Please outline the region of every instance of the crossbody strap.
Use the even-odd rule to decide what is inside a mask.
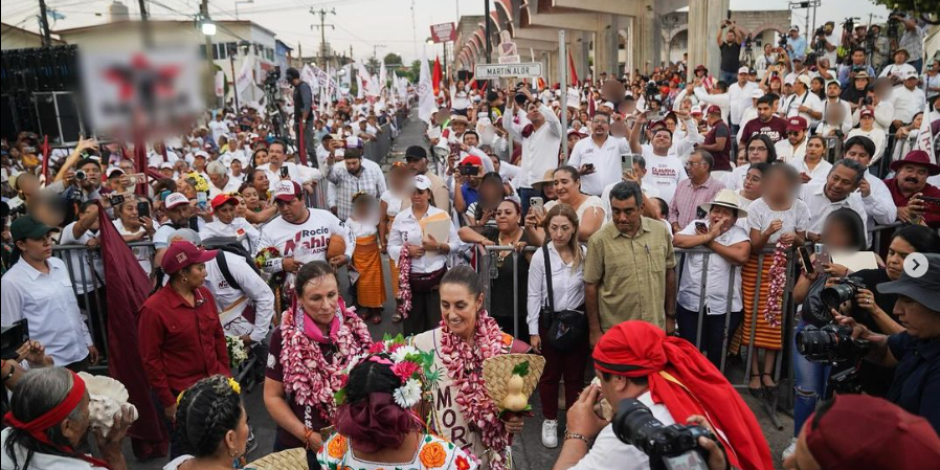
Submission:
[[[552,270],[548,246],[549,245],[545,244],[542,249],[544,255],[545,265],[544,269],[547,283],[548,299],[548,305],[550,309],[553,314],[555,312],[554,303],[552,279]]]

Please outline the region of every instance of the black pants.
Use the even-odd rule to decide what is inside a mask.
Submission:
[[[309,119],[303,127],[303,139],[308,165],[314,168],[318,168],[319,164],[316,154],[316,144],[314,140],[314,123],[313,119]],[[294,129],[297,135],[298,153],[299,155],[300,147],[299,149],[301,136],[300,129],[301,123],[295,120]]]
[[[702,327],[701,344],[697,345],[698,349],[706,354],[710,362],[720,368],[722,351],[725,339],[725,323],[727,314],[716,314],[710,315],[706,313],[704,317]],[[695,345],[698,337],[698,324],[699,312],[687,310],[678,304],[677,309],[677,323],[679,336]],[[732,312],[727,335],[728,342],[737,329],[743,318],[743,312]]]
[[[404,337],[420,334],[438,327],[441,321],[440,298],[440,293],[437,288],[429,293],[421,293],[413,292],[412,299],[412,309],[402,323]]]

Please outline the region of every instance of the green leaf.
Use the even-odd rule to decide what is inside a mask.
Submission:
[[[525,377],[529,374],[530,366],[529,361],[518,363],[513,370],[512,375],[517,375],[521,377]]]
[[[392,336],[388,333],[385,333],[383,337],[383,342],[390,341],[392,340]]]
[[[346,397],[347,392],[345,388],[338,391],[334,394],[334,398],[337,406],[341,406],[345,403]]]

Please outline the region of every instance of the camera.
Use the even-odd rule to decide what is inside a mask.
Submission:
[[[17,359],[18,355],[17,352],[24,344],[30,340],[28,324],[28,321],[24,318],[7,327],[0,328],[0,359],[7,360]]]
[[[648,456],[651,470],[707,470],[707,452],[698,445],[699,437],[705,437],[721,444],[711,432],[699,426],[674,424],[667,427],[654,417],[647,406],[635,399],[624,399],[619,404],[618,411],[612,423],[615,434],[621,442],[638,448]]]
[[[821,299],[827,308],[838,310],[843,303],[848,302],[853,302],[859,290],[867,288],[863,282],[858,278],[848,277],[838,281],[838,284],[823,289],[820,294]]]
[[[781,36],[778,41],[778,47],[785,49],[788,45],[788,37],[785,35],[781,35]]]
[[[460,174],[463,176],[478,176],[479,172],[479,168],[475,166],[471,165],[464,165],[460,167]]]
[[[810,362],[827,363],[842,362],[855,359],[867,352],[870,348],[870,342],[866,340],[852,339],[852,328],[848,326],[837,325],[831,323],[819,328],[809,325],[802,331],[797,334],[796,341],[797,350]]]
[[[87,178],[87,174],[86,172],[82,170],[78,170],[75,174],[75,180],[81,182],[81,181],[85,181]]]

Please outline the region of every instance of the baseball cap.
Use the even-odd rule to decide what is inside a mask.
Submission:
[[[707,108],[706,115],[716,114],[721,115],[722,113],[721,108],[715,105],[712,105]]]
[[[870,78],[870,75],[864,70],[855,73],[855,79],[866,79]]]
[[[211,202],[211,206],[213,210],[217,209],[225,204],[230,203],[238,204],[238,199],[233,196],[224,194],[220,194],[214,198]]]
[[[274,193],[274,198],[279,201],[286,202],[292,202],[301,197],[303,193],[300,185],[293,181],[280,181],[276,186]]]
[[[461,165],[483,166],[483,162],[482,162],[481,158],[475,155],[470,155],[463,159],[460,164]]]
[[[422,191],[427,191],[431,189],[431,183],[430,179],[423,175],[418,175],[414,177],[414,189]]]
[[[172,275],[190,266],[197,264],[206,263],[214,259],[219,252],[214,250],[210,251],[202,250],[195,245],[187,241],[180,241],[171,243],[163,259],[161,266],[165,273]]]
[[[28,215],[19,217],[11,224],[10,228],[11,236],[14,242],[30,239],[36,240],[45,237],[48,233],[61,231],[59,229],[45,225],[31,216]]]
[[[933,311],[940,312],[940,299],[937,295],[937,291],[940,291],[940,254],[927,254],[928,269],[921,277],[911,277],[905,269],[900,279],[896,281],[879,284],[876,289],[881,293],[903,295],[912,299]]]
[[[209,155],[207,152],[203,151],[198,151],[194,153],[193,157],[196,158],[200,158],[200,157],[208,160],[209,159]]]
[[[690,114],[693,115],[699,115],[699,116],[703,114],[702,110],[700,106],[693,106],[690,111]]]
[[[106,175],[107,179],[109,179],[117,177],[124,176],[125,174],[123,170],[117,167],[112,167],[107,170]]]
[[[918,470],[926,468],[924,463],[940,461],[940,440],[930,424],[925,418],[909,413],[884,399],[863,395],[846,395],[838,394],[830,409],[818,417],[814,415],[808,419],[805,434],[807,448],[821,467],[830,470],[872,470],[879,469],[906,470]]]
[[[799,32],[800,30],[799,26],[797,25],[792,25],[789,30],[791,31],[795,31]]]
[[[811,87],[812,79],[807,75],[801,75],[797,77],[797,81],[803,84],[807,87]]]
[[[416,146],[411,146],[406,150],[405,155],[405,160],[420,160],[428,158],[427,151],[424,147]]]
[[[160,169],[174,169],[174,165],[172,163],[168,162],[164,162],[160,165]]]
[[[909,70],[906,74],[904,78],[906,80],[915,79],[919,79],[919,76],[917,72],[913,70]]]
[[[166,209],[171,210],[177,207],[190,204],[189,198],[180,193],[174,193],[169,195],[164,203]]]
[[[786,128],[787,132],[794,131],[803,131],[807,130],[807,121],[802,117],[796,116],[798,117],[792,117],[787,120],[787,126]]]
[[[739,68],[738,73],[739,75],[744,74],[749,74],[749,68],[745,66],[746,67],[743,67]]]
[[[870,108],[863,108],[860,113],[860,118],[869,117],[873,117],[874,113],[872,109]]]

